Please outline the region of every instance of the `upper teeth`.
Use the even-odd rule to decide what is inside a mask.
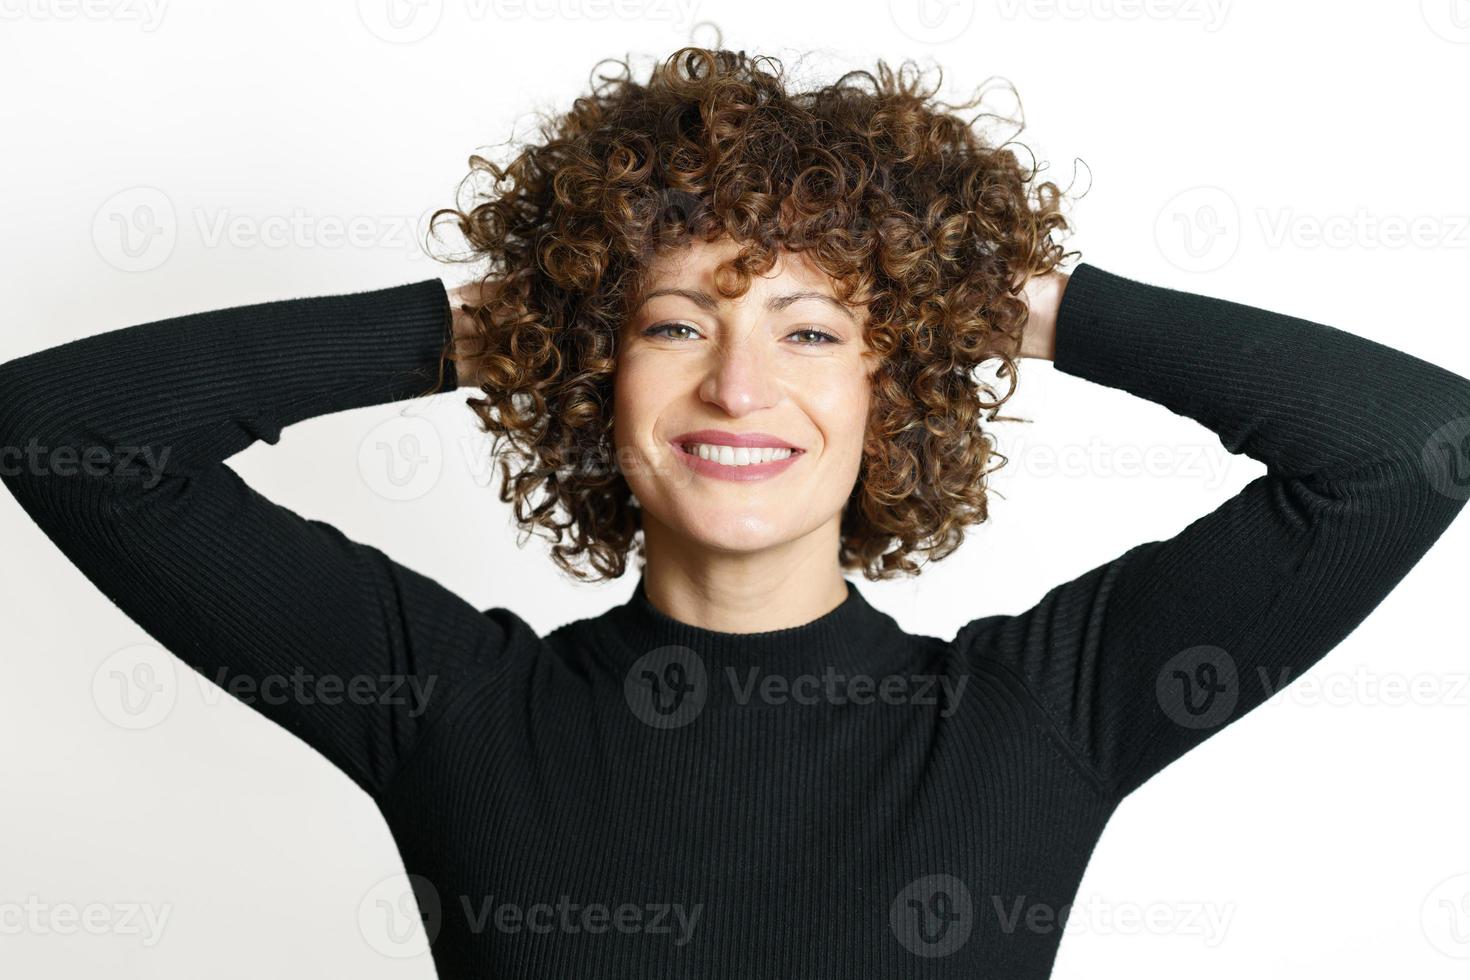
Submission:
[[[723,465],[743,466],[788,458],[794,451],[788,448],[764,447],[734,447],[726,445],[692,443],[684,445],[686,451],[703,459],[715,461]]]

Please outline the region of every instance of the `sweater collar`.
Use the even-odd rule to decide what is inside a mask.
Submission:
[[[671,646],[693,652],[710,668],[759,666],[770,671],[795,672],[819,671],[829,666],[852,672],[885,672],[901,664],[909,650],[908,638],[889,615],[873,607],[854,583],[844,578],[848,595],[839,605],[819,617],[801,625],[753,633],[734,633],[707,629],[679,621],[654,606],[648,597],[642,572],[628,601],[611,608],[605,615],[614,652],[623,667]]]

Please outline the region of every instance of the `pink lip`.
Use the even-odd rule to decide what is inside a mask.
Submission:
[[[766,479],[781,473],[804,455],[804,451],[786,441],[764,433],[732,433],[721,430],[700,430],[682,435],[670,441],[675,454],[696,473],[714,478],[738,482]],[[707,460],[686,451],[683,447],[689,443],[704,443],[715,445],[788,448],[794,451],[784,459],[741,466],[724,465],[714,460]]]

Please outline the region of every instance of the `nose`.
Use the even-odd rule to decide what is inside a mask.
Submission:
[[[720,406],[730,417],[738,417],[770,407],[775,404],[779,396],[779,386],[769,354],[756,340],[748,334],[721,345],[712,345],[711,365],[700,387],[700,396],[705,402]]]

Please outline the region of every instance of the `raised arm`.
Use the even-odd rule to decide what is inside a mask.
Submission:
[[[1054,353],[1057,370],[1157,402],[1212,429],[1228,451],[1263,461],[1268,472],[1167,540],[1140,543],[1115,559],[1049,590],[1031,610],[967,623],[955,640],[970,656],[1000,660],[1018,671],[1090,775],[1115,802],[1195,745],[1254,708],[1321,658],[1361,623],[1446,529],[1470,493],[1459,474],[1470,439],[1470,381],[1431,363],[1340,329],[1232,302],[1141,283],[1083,264],[1066,281],[1056,316]]]
[[[492,661],[514,624],[484,615],[449,591],[323,522],[304,518],[253,491],[224,461],[258,439],[275,444],[283,428],[302,419],[456,387],[454,363],[440,360],[453,331],[449,298],[440,279],[364,292],[283,300],[198,313],[101,333],[0,364],[0,447],[4,482],[24,509],[85,576],[162,645],[209,679],[308,742],[376,798],[425,725],[463,687],[460,678]]]

